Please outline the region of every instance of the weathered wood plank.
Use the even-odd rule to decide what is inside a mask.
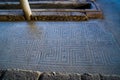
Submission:
[[[33,12],[33,15],[31,16],[31,20],[38,21],[83,21],[88,20],[88,18],[84,13],[76,12]]]
[[[0,10],[0,21],[25,21],[24,14],[22,10]]]
[[[59,9],[59,8],[63,9],[67,8],[65,9],[71,9],[71,8],[75,9],[79,9],[77,8],[82,9],[86,9],[91,7],[91,3],[85,2],[87,3],[83,2],[85,3],[68,3],[70,2],[65,3],[61,2],[62,3],[54,2],[48,2],[44,3],[43,2],[39,3],[30,3],[30,7],[33,8],[37,8],[41,9],[44,8],[42,9],[49,8],[54,8],[52,9],[56,8]],[[3,3],[5,4],[1,3],[0,4],[0,9],[20,9],[21,8],[19,3]]]
[[[88,9],[87,10],[81,9],[76,9],[78,10],[74,9],[31,9],[32,11],[37,12],[96,12],[96,10],[92,10]]]

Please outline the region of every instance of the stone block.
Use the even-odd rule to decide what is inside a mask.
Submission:
[[[7,70],[3,77],[1,78],[4,80],[38,80],[40,73],[38,72],[29,71],[15,70]]]
[[[6,72],[6,70],[0,70],[0,80],[2,80],[2,79],[4,76]]]
[[[79,74],[69,74],[70,78],[69,80],[81,80],[81,75]]]
[[[41,74],[39,78],[39,80],[69,80],[70,78],[69,74],[56,73],[55,72],[47,73],[48,72]]]
[[[82,75],[81,76],[81,80],[101,80],[99,74],[93,74],[95,75],[86,73]]]
[[[120,76],[116,75],[101,75],[101,80],[120,80]]]
[[[17,15],[0,15],[0,21],[25,21],[25,20],[24,16],[19,15],[15,16]]]
[[[90,19],[99,19],[97,18],[102,19],[103,19],[103,13],[101,11],[98,11],[94,12],[86,12],[87,17]]]

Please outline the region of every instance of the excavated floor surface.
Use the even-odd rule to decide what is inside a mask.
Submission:
[[[79,22],[0,22],[0,69],[12,69],[10,68],[18,69],[37,70],[42,72],[45,71],[61,72],[76,73],[92,73],[113,74],[120,74],[120,22],[120,9],[119,4],[120,6],[120,1],[118,0],[98,0],[97,2],[99,3],[101,8],[102,8],[105,18],[106,19],[100,20],[95,20]]]

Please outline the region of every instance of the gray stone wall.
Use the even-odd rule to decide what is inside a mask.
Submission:
[[[32,71],[18,70],[0,70],[0,80],[120,80],[120,75],[109,75],[95,74],[90,74],[86,73],[82,74],[74,73],[76,74],[66,73],[67,74],[62,73],[50,72],[46,72]]]

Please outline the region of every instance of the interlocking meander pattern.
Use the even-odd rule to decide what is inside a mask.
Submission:
[[[118,6],[120,2],[115,2],[118,0],[110,0],[108,3],[108,0],[97,0],[98,3],[101,4],[101,8],[102,8],[104,13],[105,19],[101,20],[93,20],[81,22],[0,22],[0,69],[22,69],[33,70],[54,72],[80,73],[94,73],[115,74],[120,74],[120,22],[120,13],[119,15],[120,10],[120,6]]]
[[[120,51],[119,46],[114,38],[113,34],[108,31],[104,30],[104,25],[99,22],[95,21],[90,21],[88,22],[28,22],[30,23],[21,22],[15,23],[17,22],[11,22],[6,24],[6,22],[0,22],[0,33],[1,31],[0,38],[0,68],[4,69],[11,68],[31,69],[35,70],[46,71],[51,71],[72,72],[82,72],[82,70],[87,72],[98,72],[98,71],[107,73],[106,69],[111,69],[107,71],[110,73],[111,72],[112,74],[112,68],[114,71],[114,67],[120,67],[120,58],[119,60],[120,55]],[[116,73],[120,71],[118,69],[118,71]]]

